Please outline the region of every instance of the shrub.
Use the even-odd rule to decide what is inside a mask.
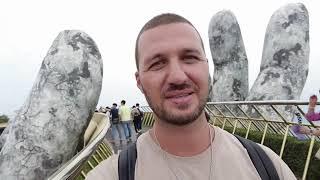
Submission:
[[[7,116],[3,114],[4,115],[0,115],[0,123],[4,123],[9,121],[9,120],[8,116]]]
[[[309,148],[310,141],[300,141],[293,137],[288,136],[287,139],[283,155],[283,159],[294,173],[298,177],[302,177],[307,156]],[[311,180],[320,180],[320,160],[315,158],[315,154],[320,147],[320,142],[315,142],[312,154],[306,179]],[[283,136],[278,134],[267,134],[264,141],[264,145],[272,149],[275,153],[280,154],[281,146],[282,146]],[[256,131],[250,131],[248,138],[255,142],[260,143],[264,132]],[[245,138],[246,133],[246,129],[237,129],[235,133]],[[229,127],[225,127],[225,131],[232,132],[233,129]]]

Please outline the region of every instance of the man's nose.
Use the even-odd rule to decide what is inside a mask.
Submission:
[[[171,84],[181,84],[186,83],[186,82],[188,78],[187,73],[186,75],[186,70],[182,63],[181,63],[178,61],[172,61],[169,66],[168,73],[167,82]]]

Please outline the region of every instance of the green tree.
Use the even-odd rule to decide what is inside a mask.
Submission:
[[[0,115],[0,123],[8,122],[9,120],[8,116],[4,114],[2,115]]]

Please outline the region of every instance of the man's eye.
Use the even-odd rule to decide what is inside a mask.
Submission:
[[[162,69],[166,64],[167,63],[163,60],[160,60],[152,64],[149,68],[150,70],[154,71]]]
[[[198,62],[200,59],[198,56],[192,55],[186,55],[188,56],[184,56],[183,59],[184,62],[190,64]]]

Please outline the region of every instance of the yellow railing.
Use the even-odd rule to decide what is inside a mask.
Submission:
[[[262,132],[262,137],[259,144],[265,144],[266,134],[273,134],[280,135],[282,138],[281,148],[278,155],[282,158],[284,154],[288,137],[295,135],[291,130],[290,127],[297,124],[304,126],[311,128],[320,128],[312,122],[307,121],[305,117],[305,111],[307,110],[308,102],[292,101],[242,101],[237,101],[233,102],[208,102],[205,108],[210,116],[210,123],[223,129],[231,128],[231,133],[235,134],[238,129],[246,130],[244,137],[248,139],[250,132]],[[309,147],[305,162],[302,178],[304,180],[306,179],[312,155],[316,150],[314,147],[315,141],[320,141],[319,137],[305,135],[305,137],[309,142]],[[150,107],[142,107],[146,115],[143,121],[143,125],[148,126],[152,126],[154,122],[154,117]],[[297,121],[293,122],[294,114],[299,113],[304,121],[300,124]]]
[[[238,101],[234,102],[213,102],[207,103],[206,108],[211,117],[211,123],[224,129],[227,128],[232,128],[233,135],[237,129],[245,129],[246,131],[245,138],[248,138],[251,131],[259,131],[263,133],[260,144],[264,144],[265,138],[267,134],[271,134],[280,135],[282,138],[282,143],[279,155],[282,159],[284,155],[284,151],[286,147],[287,137],[290,136],[295,136],[290,127],[297,124],[311,128],[320,128],[312,122],[307,121],[303,109],[307,110],[308,102],[290,101],[259,101],[241,102]],[[306,158],[302,179],[305,180],[307,176],[312,153],[315,152],[314,147],[315,141],[319,141],[319,137],[305,135],[305,139],[309,139],[309,149]],[[296,112],[302,116],[302,123],[294,122],[292,121]]]
[[[84,135],[89,137],[93,137],[93,139],[87,139],[88,144],[86,146],[70,160],[66,163],[59,169],[53,174],[49,178],[50,180],[81,179],[85,179],[87,173],[91,170],[101,162],[109,157],[113,154],[112,148],[105,139],[106,134],[110,126],[110,122],[109,119],[104,119],[106,118],[103,114],[95,113],[93,117],[85,134],[89,131],[89,135]]]
[[[0,123],[0,129],[3,128],[7,127],[8,123]]]

